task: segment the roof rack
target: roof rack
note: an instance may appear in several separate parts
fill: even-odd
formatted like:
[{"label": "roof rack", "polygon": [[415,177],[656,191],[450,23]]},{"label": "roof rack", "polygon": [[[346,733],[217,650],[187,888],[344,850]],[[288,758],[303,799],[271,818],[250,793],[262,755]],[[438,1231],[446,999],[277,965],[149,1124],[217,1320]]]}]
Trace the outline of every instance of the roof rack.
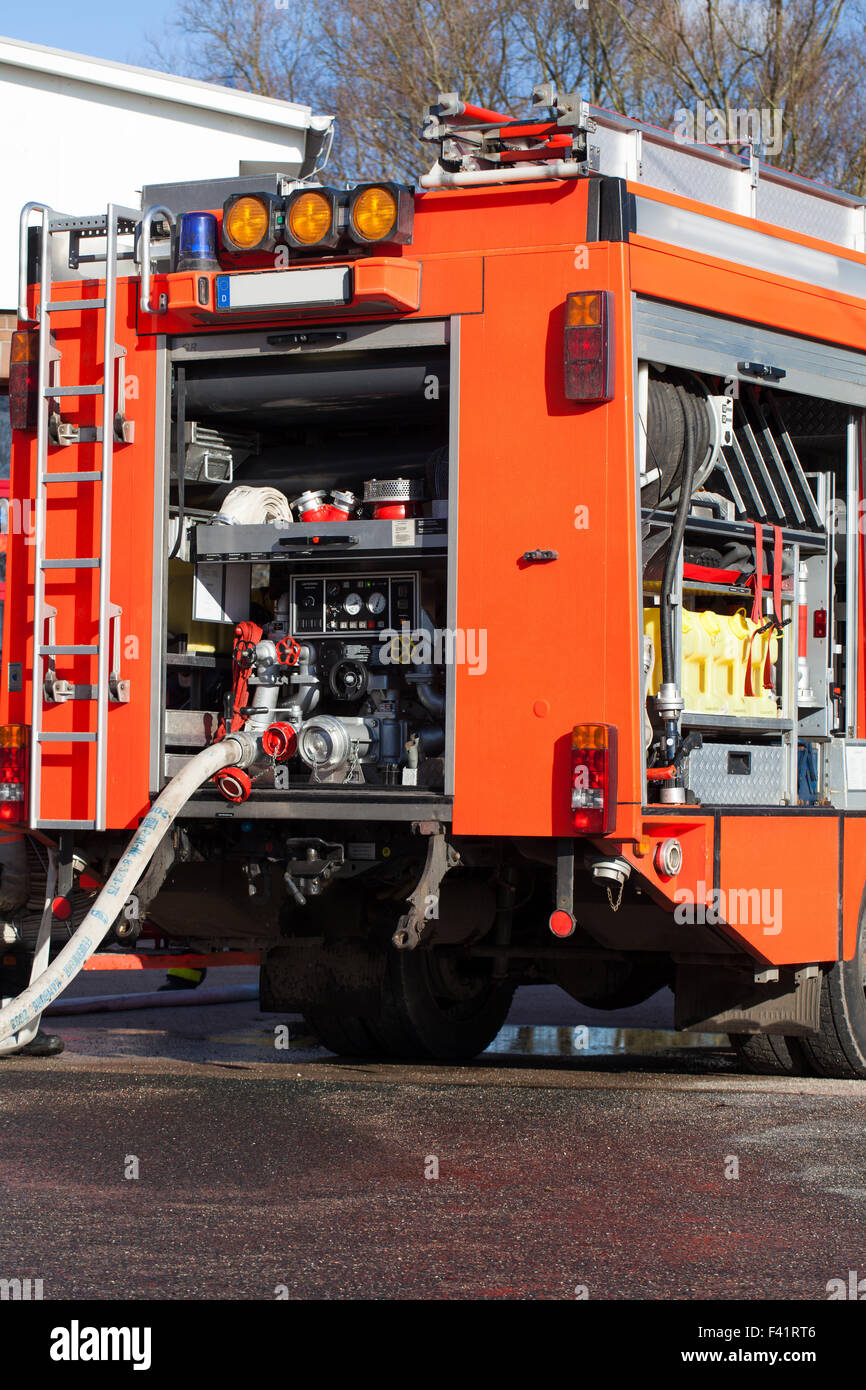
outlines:
[{"label": "roof rack", "polygon": [[532,110],[538,118],[524,121],[462,102],[456,93],[441,94],[426,118],[420,137],[440,144],[437,164],[419,180],[424,188],[602,175],[617,177],[778,226],[858,252],[866,252],[866,204],[862,198],[778,168],[758,158],[759,141],[743,142],[743,154],[723,145],[700,143],[686,136],[591,105],[575,93],[560,96],[552,83],[541,84],[532,91]]}]

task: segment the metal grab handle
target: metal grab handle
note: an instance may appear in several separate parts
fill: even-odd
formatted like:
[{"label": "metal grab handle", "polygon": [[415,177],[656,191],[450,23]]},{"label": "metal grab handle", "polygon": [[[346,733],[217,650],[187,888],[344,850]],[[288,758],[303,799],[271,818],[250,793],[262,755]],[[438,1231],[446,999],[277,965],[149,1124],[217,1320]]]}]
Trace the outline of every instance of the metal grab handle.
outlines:
[{"label": "metal grab handle", "polygon": [[18,317],[20,321],[35,323],[39,320],[30,316],[27,303],[28,277],[28,236],[30,215],[35,211],[42,213],[43,223],[46,216],[50,216],[53,210],[47,205],[32,200],[23,206],[19,221],[19,269],[18,292]]},{"label": "metal grab handle", "polygon": [[139,237],[136,260],[141,269],[141,283],[140,306],[141,312],[145,314],[158,314],[166,311],[168,302],[167,295],[161,293],[157,307],[151,304],[151,236],[152,226],[157,217],[165,218],[173,230],[175,223],[174,213],[162,205],[151,205],[143,213],[139,227]]}]

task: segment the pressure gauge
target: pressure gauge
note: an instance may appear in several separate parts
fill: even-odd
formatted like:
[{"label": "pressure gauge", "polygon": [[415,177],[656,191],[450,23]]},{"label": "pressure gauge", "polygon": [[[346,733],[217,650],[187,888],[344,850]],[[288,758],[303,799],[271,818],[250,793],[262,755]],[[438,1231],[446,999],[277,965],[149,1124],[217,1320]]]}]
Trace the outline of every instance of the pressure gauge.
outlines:
[{"label": "pressure gauge", "polygon": [[386,604],[386,596],[381,592],[375,591],[367,598],[367,605],[369,612],[375,615],[381,614],[385,610]]},{"label": "pressure gauge", "polygon": [[351,591],[344,600],[344,611],[351,617],[356,617],[362,610],[363,604],[363,600],[359,594]]}]

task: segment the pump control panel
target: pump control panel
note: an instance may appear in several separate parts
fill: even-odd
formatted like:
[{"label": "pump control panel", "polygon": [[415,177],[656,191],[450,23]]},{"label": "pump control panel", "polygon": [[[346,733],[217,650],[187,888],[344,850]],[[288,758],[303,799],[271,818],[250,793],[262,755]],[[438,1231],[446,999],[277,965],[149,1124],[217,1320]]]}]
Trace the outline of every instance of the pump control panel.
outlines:
[{"label": "pump control panel", "polygon": [[316,636],[335,636],[353,632],[375,632],[390,629],[400,630],[406,623],[412,628],[417,627],[418,575],[413,573],[377,575],[333,575],[293,578],[291,589],[291,632],[299,639]]}]

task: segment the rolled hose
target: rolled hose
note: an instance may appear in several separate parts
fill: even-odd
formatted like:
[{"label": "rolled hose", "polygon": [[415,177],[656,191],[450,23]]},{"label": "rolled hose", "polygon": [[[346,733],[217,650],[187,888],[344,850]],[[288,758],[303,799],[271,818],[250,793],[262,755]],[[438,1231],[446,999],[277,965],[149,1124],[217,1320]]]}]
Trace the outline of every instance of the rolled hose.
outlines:
[{"label": "rolled hose", "polygon": [[175,818],[194,792],[218,771],[226,766],[243,766],[251,761],[256,749],[255,742],[246,735],[236,733],[202,750],[167,785],[139,827],[95,902],[74,934],[47,969],[19,995],[0,1009],[0,1045],[8,1043],[14,1035],[40,1015],[77,975],[108,933]]}]

